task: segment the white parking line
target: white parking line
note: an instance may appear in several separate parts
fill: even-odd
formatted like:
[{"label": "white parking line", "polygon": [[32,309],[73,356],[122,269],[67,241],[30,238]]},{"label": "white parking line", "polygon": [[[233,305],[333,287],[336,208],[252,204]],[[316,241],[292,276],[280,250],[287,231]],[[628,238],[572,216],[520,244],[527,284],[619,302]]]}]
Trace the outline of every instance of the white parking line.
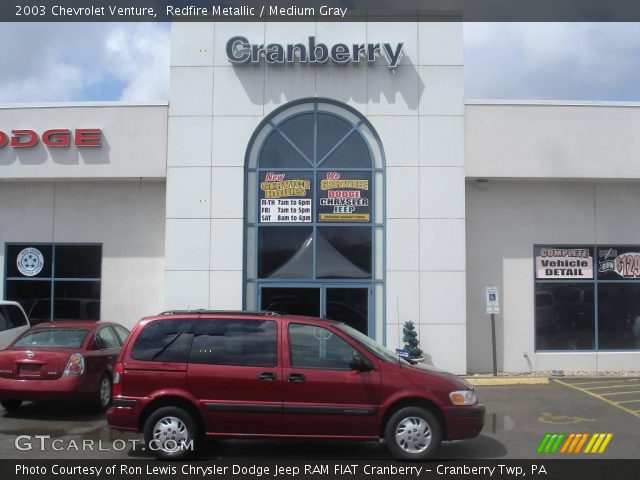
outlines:
[{"label": "white parking line", "polygon": [[[636,391],[622,392],[606,393],[592,394],[595,395],[605,396],[620,395],[636,393],[640,393],[640,390],[634,390]],[[589,393],[591,392],[586,392]]]},{"label": "white parking line", "polygon": [[577,383],[564,382],[565,384],[576,385],[582,385],[599,384],[603,384],[614,383],[622,381],[631,382],[636,382],[640,381],[640,379],[632,379],[626,380],[620,379],[617,379],[613,380],[596,381],[584,382],[575,382]]},{"label": "white parking line", "polygon": [[630,414],[636,417],[640,418],[640,410],[635,410],[624,406],[619,403],[604,397],[606,395],[622,395],[632,393],[640,393],[640,390],[629,392],[620,392],[605,394],[598,394],[587,390],[587,389],[576,386],[568,382],[564,382],[560,380],[556,379],[554,381],[556,382],[584,393],[608,404],[612,406]]},{"label": "white parking line", "polygon": [[588,387],[583,389],[591,391],[596,390],[600,390],[614,388],[629,388],[638,387],[638,385],[634,384],[627,384],[623,385],[612,385],[596,387]]}]

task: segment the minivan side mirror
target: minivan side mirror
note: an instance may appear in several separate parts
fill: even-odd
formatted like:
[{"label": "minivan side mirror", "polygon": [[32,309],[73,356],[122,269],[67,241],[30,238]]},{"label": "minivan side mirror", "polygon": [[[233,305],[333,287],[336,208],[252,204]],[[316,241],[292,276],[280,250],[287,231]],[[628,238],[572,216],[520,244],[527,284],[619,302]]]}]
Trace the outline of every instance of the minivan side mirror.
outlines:
[{"label": "minivan side mirror", "polygon": [[350,363],[349,366],[351,369],[360,372],[365,372],[373,370],[373,366],[371,365],[369,361],[364,358],[358,353],[354,353],[354,354]]}]

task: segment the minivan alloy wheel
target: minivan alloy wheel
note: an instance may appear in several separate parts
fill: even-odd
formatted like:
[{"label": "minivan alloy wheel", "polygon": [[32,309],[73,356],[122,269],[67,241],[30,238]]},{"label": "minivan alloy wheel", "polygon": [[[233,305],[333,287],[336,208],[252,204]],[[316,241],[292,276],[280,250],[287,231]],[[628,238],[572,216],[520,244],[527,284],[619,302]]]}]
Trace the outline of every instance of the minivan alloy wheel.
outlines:
[{"label": "minivan alloy wheel", "polygon": [[424,452],[430,445],[432,437],[429,425],[424,419],[417,417],[407,417],[400,421],[397,426],[395,434],[397,444],[408,453],[415,454]]},{"label": "minivan alloy wheel", "polygon": [[187,442],[189,437],[188,429],[184,422],[178,418],[171,416],[160,418],[153,427],[153,438],[159,448],[168,451],[173,451],[179,448],[183,444]]}]

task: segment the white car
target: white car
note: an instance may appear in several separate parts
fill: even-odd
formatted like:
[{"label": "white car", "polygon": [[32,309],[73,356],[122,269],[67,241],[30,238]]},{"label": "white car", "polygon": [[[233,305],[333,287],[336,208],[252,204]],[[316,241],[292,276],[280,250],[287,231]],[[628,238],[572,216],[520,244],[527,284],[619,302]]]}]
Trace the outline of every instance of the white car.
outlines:
[{"label": "white car", "polygon": [[18,302],[0,300],[0,350],[5,349],[18,335],[30,328],[30,324],[25,312]]}]

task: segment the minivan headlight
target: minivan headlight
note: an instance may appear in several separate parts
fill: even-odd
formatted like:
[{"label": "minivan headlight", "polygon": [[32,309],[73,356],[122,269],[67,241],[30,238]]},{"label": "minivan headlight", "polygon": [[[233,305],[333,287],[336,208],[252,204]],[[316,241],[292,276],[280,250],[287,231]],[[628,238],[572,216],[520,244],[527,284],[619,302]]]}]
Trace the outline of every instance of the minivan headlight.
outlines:
[{"label": "minivan headlight", "polygon": [[477,402],[477,398],[475,392],[472,390],[461,390],[459,391],[454,391],[449,394],[450,399],[453,405],[475,405]]}]

